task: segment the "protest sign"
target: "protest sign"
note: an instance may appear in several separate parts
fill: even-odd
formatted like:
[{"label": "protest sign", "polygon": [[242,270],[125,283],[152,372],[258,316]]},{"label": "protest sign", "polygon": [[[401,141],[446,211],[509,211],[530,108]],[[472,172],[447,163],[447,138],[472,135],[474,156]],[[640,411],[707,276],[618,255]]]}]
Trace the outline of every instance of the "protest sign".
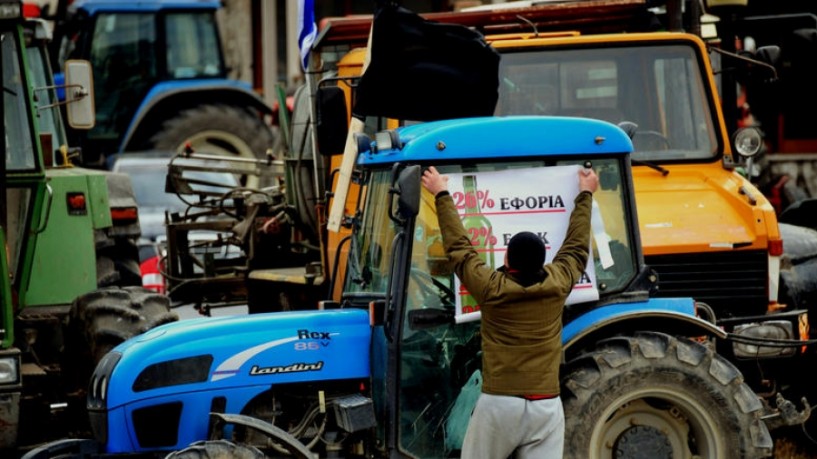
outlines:
[{"label": "protest sign", "polygon": [[[551,261],[564,241],[575,199],[578,193],[578,166],[558,166],[469,173],[449,173],[449,190],[474,247],[487,264],[496,269],[503,264],[508,243],[512,236],[521,231],[530,231],[542,238],[546,248],[546,264]],[[567,299],[566,304],[594,301],[599,298],[593,260],[592,251],[585,272]],[[479,305],[455,277],[455,290],[457,294],[456,309],[457,323],[479,319]]]}]

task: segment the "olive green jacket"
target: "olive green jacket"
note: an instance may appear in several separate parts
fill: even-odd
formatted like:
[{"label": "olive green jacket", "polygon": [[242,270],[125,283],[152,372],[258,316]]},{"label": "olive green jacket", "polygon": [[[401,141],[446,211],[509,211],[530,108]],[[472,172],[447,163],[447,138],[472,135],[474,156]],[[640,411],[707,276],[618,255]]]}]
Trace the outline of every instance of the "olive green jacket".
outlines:
[{"label": "olive green jacket", "polygon": [[559,395],[559,368],[561,361],[562,312],[565,300],[583,273],[589,253],[590,221],[592,198],[591,192],[581,192],[576,198],[565,240],[552,262],[544,266],[545,278],[541,282],[525,287],[519,284],[511,273],[495,270],[488,266],[473,248],[450,195],[442,192],[436,198],[437,213],[446,253],[456,275],[479,303],[482,316],[481,323],[483,392],[496,395]]}]

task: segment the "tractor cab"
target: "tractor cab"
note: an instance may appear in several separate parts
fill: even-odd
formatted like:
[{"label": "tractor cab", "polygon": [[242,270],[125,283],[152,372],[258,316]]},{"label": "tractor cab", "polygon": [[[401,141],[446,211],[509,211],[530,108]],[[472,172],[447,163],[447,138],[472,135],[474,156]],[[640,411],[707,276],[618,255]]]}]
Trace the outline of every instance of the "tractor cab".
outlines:
[{"label": "tractor cab", "polygon": [[[363,176],[362,215],[356,219],[350,245],[342,304],[348,307],[373,308],[382,326],[373,331],[373,386],[394,384],[394,399],[375,401],[380,416],[390,416],[398,448],[415,457],[445,457],[459,447],[480,383],[479,306],[458,282],[447,261],[435,209],[435,197],[419,185],[420,170],[432,165],[449,177],[450,191],[473,245],[485,262],[496,268],[502,266],[508,240],[516,231],[529,230],[541,236],[547,248],[547,262],[552,259],[565,235],[567,221],[577,190],[577,170],[588,165],[598,172],[602,183],[595,196],[593,257],[583,280],[575,287],[564,315],[567,324],[596,306],[608,304],[624,297],[646,299],[651,286],[640,252],[630,170],[631,141],[617,126],[601,121],[572,118],[512,117],[505,118],[446,121],[416,125],[378,133],[370,146],[363,137],[359,163]],[[395,353],[394,363],[375,349],[387,348]],[[566,327],[564,341],[576,339]],[[400,375],[394,382],[386,374]]]}]

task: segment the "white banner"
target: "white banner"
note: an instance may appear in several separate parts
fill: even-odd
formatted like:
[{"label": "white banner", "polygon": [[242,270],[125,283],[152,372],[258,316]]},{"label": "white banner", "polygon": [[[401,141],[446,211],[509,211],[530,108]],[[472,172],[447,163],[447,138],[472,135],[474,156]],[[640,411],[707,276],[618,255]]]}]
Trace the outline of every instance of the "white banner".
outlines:
[{"label": "white banner", "polygon": [[[487,263],[494,268],[503,266],[508,242],[513,235],[521,231],[529,231],[541,236],[546,248],[546,263],[550,263],[564,241],[578,188],[578,166],[559,166],[472,173],[449,173],[449,190],[473,245]],[[592,251],[584,274],[566,301],[566,305],[597,300],[599,296],[594,268]],[[458,323],[480,319],[479,306],[455,276],[455,288],[457,293],[456,312]],[[594,220],[601,217],[594,208]]]}]

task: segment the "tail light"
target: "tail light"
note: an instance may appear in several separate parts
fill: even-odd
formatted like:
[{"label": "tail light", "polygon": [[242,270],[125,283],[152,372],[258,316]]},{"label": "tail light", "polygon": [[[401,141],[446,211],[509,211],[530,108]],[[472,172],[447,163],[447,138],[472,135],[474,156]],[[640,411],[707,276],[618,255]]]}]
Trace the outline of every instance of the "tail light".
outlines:
[{"label": "tail light", "polygon": [[111,216],[114,222],[134,222],[138,220],[138,209],[135,207],[126,207],[122,208],[111,208]]}]

